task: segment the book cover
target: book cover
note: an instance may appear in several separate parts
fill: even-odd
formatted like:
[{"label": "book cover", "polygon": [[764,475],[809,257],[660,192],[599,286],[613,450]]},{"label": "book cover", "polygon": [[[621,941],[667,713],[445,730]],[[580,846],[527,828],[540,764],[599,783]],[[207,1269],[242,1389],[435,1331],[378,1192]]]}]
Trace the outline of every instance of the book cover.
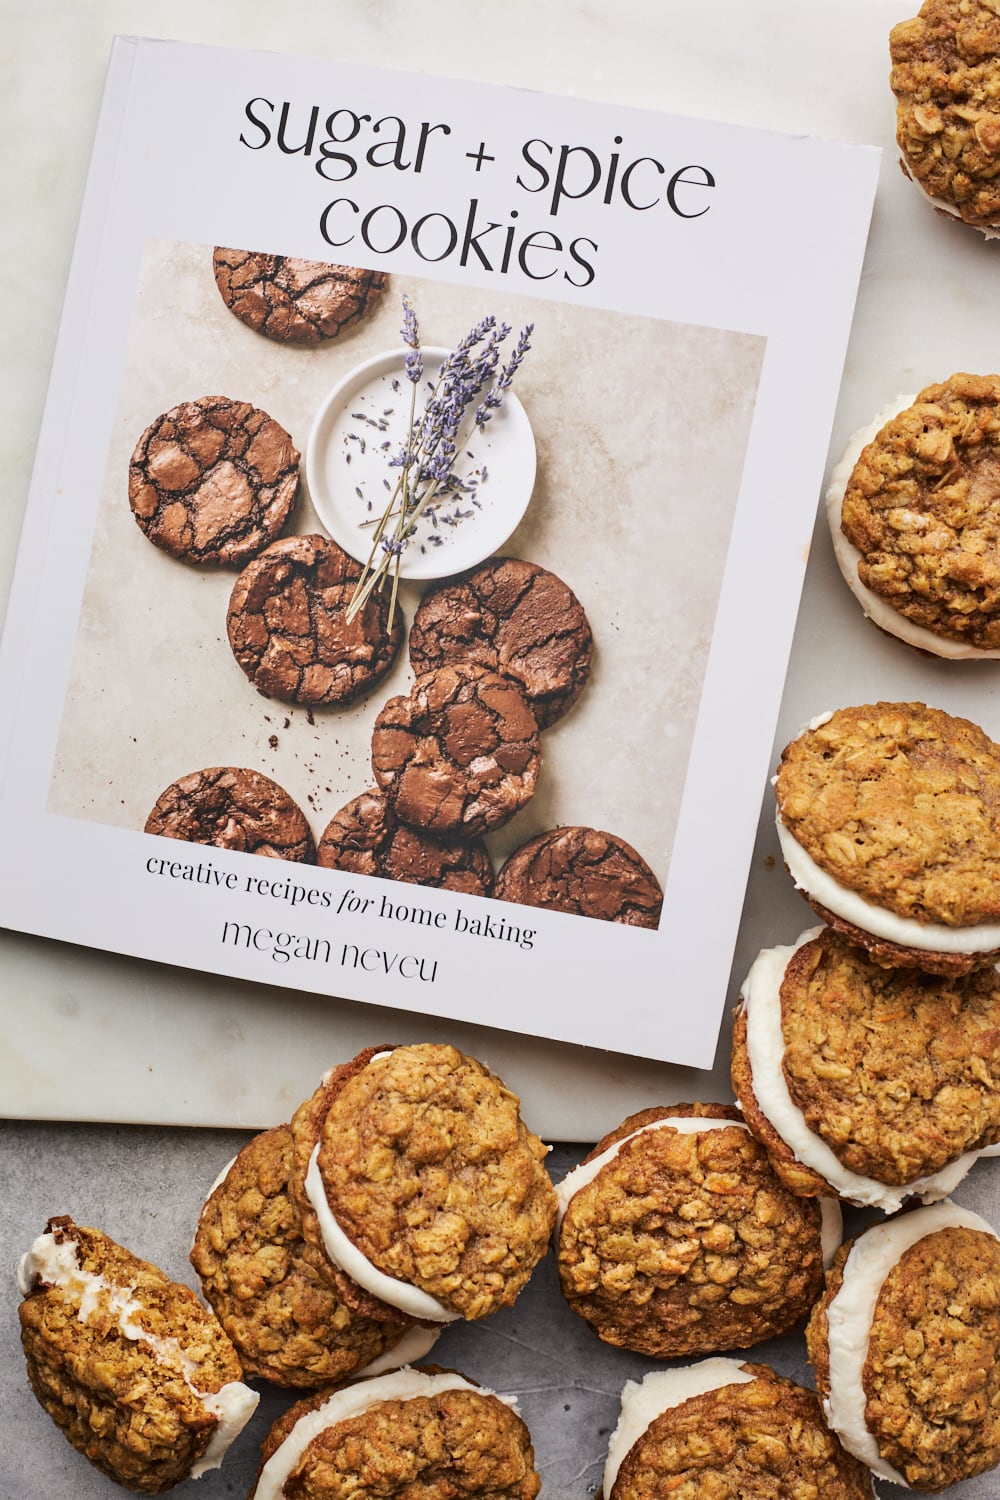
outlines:
[{"label": "book cover", "polygon": [[0,920],[16,929],[189,967],[699,1066],[712,1060],[875,187],[875,150],[479,85],[263,53],[121,38],[113,51],[0,659],[5,702]]}]

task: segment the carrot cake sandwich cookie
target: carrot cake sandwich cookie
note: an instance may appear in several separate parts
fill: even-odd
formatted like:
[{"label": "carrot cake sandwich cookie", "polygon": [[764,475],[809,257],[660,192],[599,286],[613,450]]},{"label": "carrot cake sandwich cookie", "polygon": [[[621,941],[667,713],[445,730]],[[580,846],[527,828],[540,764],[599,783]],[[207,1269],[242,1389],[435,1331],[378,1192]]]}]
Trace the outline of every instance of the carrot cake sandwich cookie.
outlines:
[{"label": "carrot cake sandwich cookie", "polygon": [[364,1050],[351,1062],[331,1070],[292,1120],[296,1166],[293,1183],[305,1237],[344,1273],[343,1299],[380,1319],[403,1318],[435,1324],[483,1317],[513,1303],[547,1248],[556,1213],[555,1193],[543,1163],[548,1149],[521,1121],[518,1100],[485,1065],[447,1045],[424,1043]]},{"label": "carrot cake sandwich cookie", "polygon": [[869,1469],[845,1451],[826,1426],[816,1394],[780,1376],[767,1365],[711,1357],[693,1365],[648,1373],[641,1382],[629,1381],[623,1388],[620,1419],[610,1439],[600,1500],[644,1500],[665,1495],[680,1500],[789,1500],[809,1496],[830,1500],[872,1500],[874,1490]]},{"label": "carrot cake sandwich cookie", "polygon": [[1000,14],[995,0],[925,0],[917,15],[900,22],[890,31],[891,87],[897,101],[896,136],[903,170],[938,212],[977,229],[990,238],[1000,234]]},{"label": "carrot cake sandwich cookie", "polygon": [[872,623],[929,655],[953,659],[1000,659],[1000,376],[957,373],[885,408],[871,425],[855,433],[832,475],[825,503],[836,559],[846,581]]},{"label": "carrot cake sandwich cookie", "polygon": [[384,1360],[391,1368],[425,1356],[440,1330],[395,1321],[377,1322],[347,1305],[340,1296],[326,1256],[302,1237],[300,1216],[288,1190],[293,1161],[291,1128],[284,1124],[254,1137],[220,1176],[202,1209],[190,1257],[206,1298],[239,1353],[245,1373],[283,1387],[313,1389],[345,1378]]},{"label": "carrot cake sandwich cookie", "polygon": [[910,1196],[928,1202],[948,1195],[982,1153],[996,1154],[1000,1130],[1000,976],[993,966],[951,978],[882,967],[830,928],[812,928],[794,944],[761,951],[743,985],[733,1031],[732,1084],[750,1129],[762,1142],[779,1177],[792,1191],[807,1195],[833,1193],[852,1202],[893,1212]]},{"label": "carrot cake sandwich cookie", "polygon": [[821,918],[886,966],[915,967],[930,973],[960,974],[995,961],[1000,952],[1000,748],[974,723],[920,703],[882,702],[837,710],[814,719],[783,751],[776,777],[777,828],[783,859],[798,889]]},{"label": "carrot cake sandwich cookie", "polygon": [[883,1479],[931,1494],[995,1467],[1000,1461],[1000,1241],[988,1222],[946,1200],[895,1216],[872,1227],[842,1248],[828,1277],[826,1292],[813,1311],[805,1334],[827,1420],[843,1445]]},{"label": "carrot cake sandwich cookie", "polygon": [[839,1205],[792,1195],[773,1173],[766,1154],[732,1105],[699,1104],[647,1109],[628,1118],[558,1185],[557,1260],[561,1289],[569,1305],[605,1342],[657,1358],[746,1347],[790,1330],[806,1316],[822,1289],[824,1260],[830,1261],[842,1238]]},{"label": "carrot cake sandwich cookie", "polygon": [[482,1496],[494,1500],[535,1500],[540,1488],[530,1435],[511,1400],[479,1386],[456,1372],[431,1366],[408,1368],[326,1390],[293,1406],[276,1421],[264,1442],[258,1476],[249,1500],[283,1500],[308,1495],[311,1500],[341,1500],[346,1492],[385,1496],[403,1495]]},{"label": "carrot cake sandwich cookie", "polygon": [[69,1217],[54,1217],[22,1258],[18,1270],[21,1334],[31,1386],[38,1400],[76,1448],[111,1479],[138,1493],[154,1495],[216,1467],[257,1407],[259,1397],[243,1383],[240,1363],[230,1339],[192,1292],[95,1229],[76,1226]]}]

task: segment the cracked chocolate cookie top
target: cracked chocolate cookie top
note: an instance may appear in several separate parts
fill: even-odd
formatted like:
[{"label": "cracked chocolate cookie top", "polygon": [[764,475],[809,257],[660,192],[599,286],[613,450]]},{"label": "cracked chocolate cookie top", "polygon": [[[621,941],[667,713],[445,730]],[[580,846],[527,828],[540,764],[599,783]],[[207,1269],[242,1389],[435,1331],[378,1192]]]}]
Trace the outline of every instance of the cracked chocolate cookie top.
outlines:
[{"label": "cracked chocolate cookie top", "polygon": [[753,1379],[713,1388],[667,1409],[655,1418],[626,1454],[608,1500],[708,1500],[782,1500],[810,1496],[820,1500],[872,1500],[870,1470],[844,1451],[827,1428],[815,1393],[777,1375],[769,1366],[747,1363],[740,1368]]},{"label": "cracked chocolate cookie top", "polygon": [[[955,1224],[924,1235],[901,1254],[880,1284],[870,1325],[861,1376],[863,1419],[880,1455],[916,1490],[936,1492],[1000,1464],[1000,1241],[984,1229]],[[845,1267],[852,1249],[872,1233],[871,1229],[842,1247],[828,1275],[826,1291],[813,1310],[805,1333],[820,1395],[828,1399],[832,1390],[828,1311],[844,1285]]]},{"label": "cracked chocolate cookie top", "polygon": [[427,592],[415,614],[409,638],[410,661],[417,675],[457,661],[469,661],[514,679],[522,686],[541,730],[551,725],[572,706],[589,677],[593,639],[581,602],[561,579],[538,565],[520,559],[499,557],[490,560],[463,576],[445,581]]},{"label": "cracked chocolate cookie top", "polygon": [[1000,750],[976,724],[921,703],[882,703],[842,709],[793,740],[784,750],[775,783],[781,822],[815,863],[841,886],[902,917],[959,929],[1000,919]]},{"label": "cracked chocolate cookie top", "polygon": [[303,863],[314,863],[315,851],[311,830],[300,808],[280,786],[259,772],[247,768],[213,767],[188,774],[166,787],[147,818],[144,831],[197,844],[204,844]]},{"label": "cracked chocolate cookie top", "polygon": [[[658,1358],[746,1347],[788,1330],[805,1316],[823,1287],[821,1211],[816,1201],[792,1196],[775,1177],[765,1153],[732,1106],[701,1104],[648,1109],[632,1116],[599,1143],[585,1161],[590,1162],[621,1141],[620,1150],[570,1196],[559,1231],[557,1258],[561,1289],[570,1307],[607,1343]],[[667,1126],[643,1130],[655,1121],[692,1118],[734,1123],[692,1131]]]},{"label": "cracked chocolate cookie top", "polygon": [[916,626],[982,651],[1000,649],[1000,377],[959,373],[920,392],[913,404],[888,421],[862,451],[850,475],[841,506],[841,530],[861,555],[857,565],[860,581]]},{"label": "cracked chocolate cookie top", "polygon": [[435,835],[400,822],[384,794],[376,788],[356,796],[335,814],[322,834],[317,849],[316,863],[320,866],[477,895],[489,895],[493,885],[493,871],[489,855],[482,841]]},{"label": "cracked chocolate cookie top", "polygon": [[457,662],[417,678],[408,696],[393,697],[377,716],[372,739],[372,763],[375,776],[401,821],[433,831],[478,837],[503,825],[532,798],[540,771],[541,745],[536,720],[520,688],[510,679],[471,663]]},{"label": "cracked chocolate cookie top", "polygon": [[925,0],[917,16],[899,23],[890,31],[891,86],[897,100],[897,140],[906,170],[932,199],[939,200],[954,217],[983,230],[1000,225],[1000,11],[995,0]]},{"label": "cracked chocolate cookie top", "polygon": [[128,482],[129,501],[137,523],[150,541],[180,560],[202,566],[242,565],[278,535],[289,516],[298,488],[300,455],[288,433],[275,420],[249,403],[222,396],[207,396],[178,405],[156,419],[143,433],[130,459]]},{"label": "cracked chocolate cookie top", "polygon": [[401,1372],[401,1377],[366,1381],[324,1392],[296,1404],[273,1423],[262,1448],[260,1472],[249,1500],[344,1500],[345,1496],[441,1500],[535,1500],[540,1488],[530,1434],[517,1412],[497,1396],[448,1371],[429,1365]]},{"label": "cracked chocolate cookie top", "polygon": [[280,1126],[256,1136],[244,1147],[202,1209],[190,1258],[208,1301],[240,1355],[245,1372],[283,1387],[313,1388],[347,1377],[391,1349],[406,1332],[403,1324],[378,1323],[353,1311],[340,1299],[325,1256],[302,1238],[300,1217],[287,1189],[294,1162],[290,1126]]},{"label": "cracked chocolate cookie top", "polygon": [[[521,1122],[518,1099],[482,1064],[446,1045],[426,1043],[394,1048],[379,1056],[369,1048],[350,1064],[333,1070],[293,1118],[299,1192],[303,1192],[307,1166],[314,1149],[327,1205],[347,1237],[378,1270],[433,1296],[456,1316],[475,1320],[513,1302],[546,1249],[555,1216],[555,1195],[543,1163],[548,1149]],[[324,1244],[317,1216],[306,1199],[302,1227],[313,1243]]]},{"label": "cracked chocolate cookie top", "polygon": [[213,256],[213,269],[218,289],[227,307],[249,328],[277,342],[312,346],[334,338],[370,313],[379,300],[386,281],[385,273],[283,256],[217,247]]},{"label": "cracked chocolate cookie top", "polygon": [[497,876],[495,895],[500,899],[624,924],[652,928],[658,925],[662,903],[662,890],[651,869],[633,847],[619,837],[590,827],[572,826],[545,831],[520,846],[508,858]]},{"label": "cracked chocolate cookie top", "polygon": [[363,568],[334,542],[317,535],[297,535],[279,539],[245,566],[235,583],[228,608],[227,629],[234,656],[249,679],[264,694],[286,702],[322,707],[346,702],[369,690],[391,667],[402,639],[404,625],[397,609],[391,631],[388,627],[389,599],[376,589],[350,623],[346,616]]},{"label": "cracked chocolate cookie top", "polygon": [[95,1229],[76,1226],[68,1217],[53,1218],[22,1263],[25,1295],[18,1312],[30,1383],[39,1402],[62,1429],[70,1442],[107,1476],[138,1493],[155,1495],[221,1461],[225,1448],[256,1408],[257,1396],[241,1383],[241,1365],[227,1335],[191,1291]]},{"label": "cracked chocolate cookie top", "polygon": [[900,1185],[938,1171],[967,1151],[991,1142],[1000,1131],[1000,977],[993,966],[955,980],[881,967],[827,928],[819,937],[799,948],[787,966],[780,990],[782,1026],[785,1042],[783,1071],[792,1098],[810,1125],[851,1171]]}]

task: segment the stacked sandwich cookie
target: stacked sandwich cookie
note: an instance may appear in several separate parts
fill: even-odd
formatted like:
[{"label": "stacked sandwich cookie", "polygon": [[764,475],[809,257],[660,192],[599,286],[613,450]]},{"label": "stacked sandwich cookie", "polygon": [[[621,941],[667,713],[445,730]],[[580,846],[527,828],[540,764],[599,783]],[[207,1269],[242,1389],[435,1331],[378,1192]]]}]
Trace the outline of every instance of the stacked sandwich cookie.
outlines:
[{"label": "stacked sandwich cookie", "polygon": [[763,950],[749,969],[735,1018],[731,1066],[733,1087],[744,1117],[784,1186],[805,1201],[839,1199],[888,1215],[840,1250],[810,1316],[806,1338],[826,1418],[842,1446],[881,1478],[935,1494],[1000,1462],[1000,1242],[991,1226],[946,1197],[982,1156],[1000,1150],[1000,1086],[1000,750],[977,725],[923,704],[882,702],[827,713],[812,721],[784,750],[775,779],[779,840],[789,874],[824,924],[804,931],[795,943]]}]

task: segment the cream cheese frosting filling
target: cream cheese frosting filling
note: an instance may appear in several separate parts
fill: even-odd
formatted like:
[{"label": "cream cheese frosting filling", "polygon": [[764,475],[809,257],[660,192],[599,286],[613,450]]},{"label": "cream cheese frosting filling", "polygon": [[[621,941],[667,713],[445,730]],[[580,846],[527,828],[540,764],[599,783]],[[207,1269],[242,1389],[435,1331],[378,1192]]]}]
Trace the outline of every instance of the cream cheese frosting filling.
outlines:
[{"label": "cream cheese frosting filling", "polygon": [[[405,1368],[372,1379],[359,1381],[335,1392],[318,1408],[303,1415],[263,1467],[257,1482],[254,1500],[281,1500],[284,1484],[299,1463],[310,1443],[321,1433],[331,1427],[362,1414],[378,1403],[428,1397],[452,1390],[470,1390],[482,1395],[495,1396],[495,1392],[476,1386],[456,1373],[429,1374],[418,1370]],[[517,1412],[516,1401],[499,1395],[500,1400]]]},{"label": "cream cheese frosting filling", "polygon": [[622,1391],[620,1417],[609,1441],[607,1460],[603,1476],[603,1496],[609,1500],[622,1463],[628,1453],[656,1418],[669,1409],[704,1393],[730,1385],[751,1382],[755,1377],[741,1368],[740,1360],[716,1357],[704,1360],[694,1365],[648,1373],[641,1382],[628,1381]]},{"label": "cream cheese frosting filling", "polygon": [[909,1489],[902,1475],[884,1459],[865,1419],[866,1400],[863,1385],[863,1371],[868,1352],[871,1325],[883,1282],[904,1253],[924,1237],[950,1227],[965,1227],[997,1236],[992,1227],[980,1217],[947,1200],[891,1219],[864,1232],[854,1244],[845,1262],[842,1285],[828,1307],[829,1394],[822,1402],[827,1419],[844,1447],[882,1478]]},{"label": "cream cheese frosting filling", "polygon": [[878,906],[838,882],[818,865],[798,842],[782,820],[779,808],[776,814],[776,826],[783,858],[797,889],[803,890],[836,916],[877,937],[903,946],[929,952],[964,954],[990,952],[1000,947],[1000,923],[981,923],[963,927],[950,927],[940,923],[922,923]]},{"label": "cream cheese frosting filling", "polygon": [[356,1372],[354,1378],[358,1378],[384,1374],[419,1361],[428,1354],[443,1332],[443,1325],[430,1328],[420,1325],[414,1325],[403,1336],[398,1343]]},{"label": "cream cheese frosting filling", "polygon": [[878,627],[917,648],[946,659],[1000,659],[1000,649],[982,649],[964,641],[942,636],[911,621],[881,595],[867,586],[861,578],[857,567],[863,555],[850,541],[841,528],[842,505],[852,472],[864,448],[890,420],[915,402],[917,395],[899,396],[881,411],[871,423],[855,432],[849,440],[842,457],[832,471],[825,502],[835,558],[847,584],[867,615]]},{"label": "cream cheese frosting filling", "polygon": [[566,1212],[572,1198],[584,1187],[593,1180],[604,1167],[616,1157],[627,1142],[641,1135],[660,1128],[669,1127],[683,1134],[695,1134],[707,1130],[731,1127],[748,1129],[744,1121],[740,1120],[678,1116],[665,1118],[650,1122],[622,1138],[590,1161],[582,1163],[570,1171],[556,1187],[557,1209],[555,1232],[557,1238]]},{"label": "cream cheese frosting filling", "polygon": [[964,1153],[939,1171],[898,1186],[891,1186],[846,1168],[826,1141],[812,1130],[790,1094],[782,1066],[785,1047],[781,1018],[780,986],[789,962],[798,949],[819,935],[825,929],[816,926],[801,934],[795,944],[763,950],[753,963],[742,989],[746,1018],[747,1054],[754,1096],[764,1116],[799,1162],[817,1173],[844,1198],[853,1203],[895,1212],[907,1197],[916,1196],[929,1203],[945,1197],[961,1181],[981,1154],[996,1154],[999,1148],[989,1147]]},{"label": "cream cheese frosting filling", "polygon": [[159,1364],[178,1371],[192,1392],[217,1421],[204,1454],[192,1467],[189,1477],[196,1478],[220,1466],[229,1447],[249,1420],[259,1403],[259,1395],[240,1381],[228,1382],[216,1392],[202,1392],[193,1379],[199,1367],[176,1338],[154,1335],[135,1320],[143,1310],[142,1302],[132,1295],[133,1288],[122,1287],[80,1266],[76,1242],[68,1238],[59,1242],[51,1231],[39,1236],[18,1263],[17,1282],[22,1295],[28,1296],[38,1281],[66,1291],[79,1300],[77,1319],[86,1324],[103,1300],[109,1312],[116,1318],[119,1331],[128,1339],[148,1347]]}]

